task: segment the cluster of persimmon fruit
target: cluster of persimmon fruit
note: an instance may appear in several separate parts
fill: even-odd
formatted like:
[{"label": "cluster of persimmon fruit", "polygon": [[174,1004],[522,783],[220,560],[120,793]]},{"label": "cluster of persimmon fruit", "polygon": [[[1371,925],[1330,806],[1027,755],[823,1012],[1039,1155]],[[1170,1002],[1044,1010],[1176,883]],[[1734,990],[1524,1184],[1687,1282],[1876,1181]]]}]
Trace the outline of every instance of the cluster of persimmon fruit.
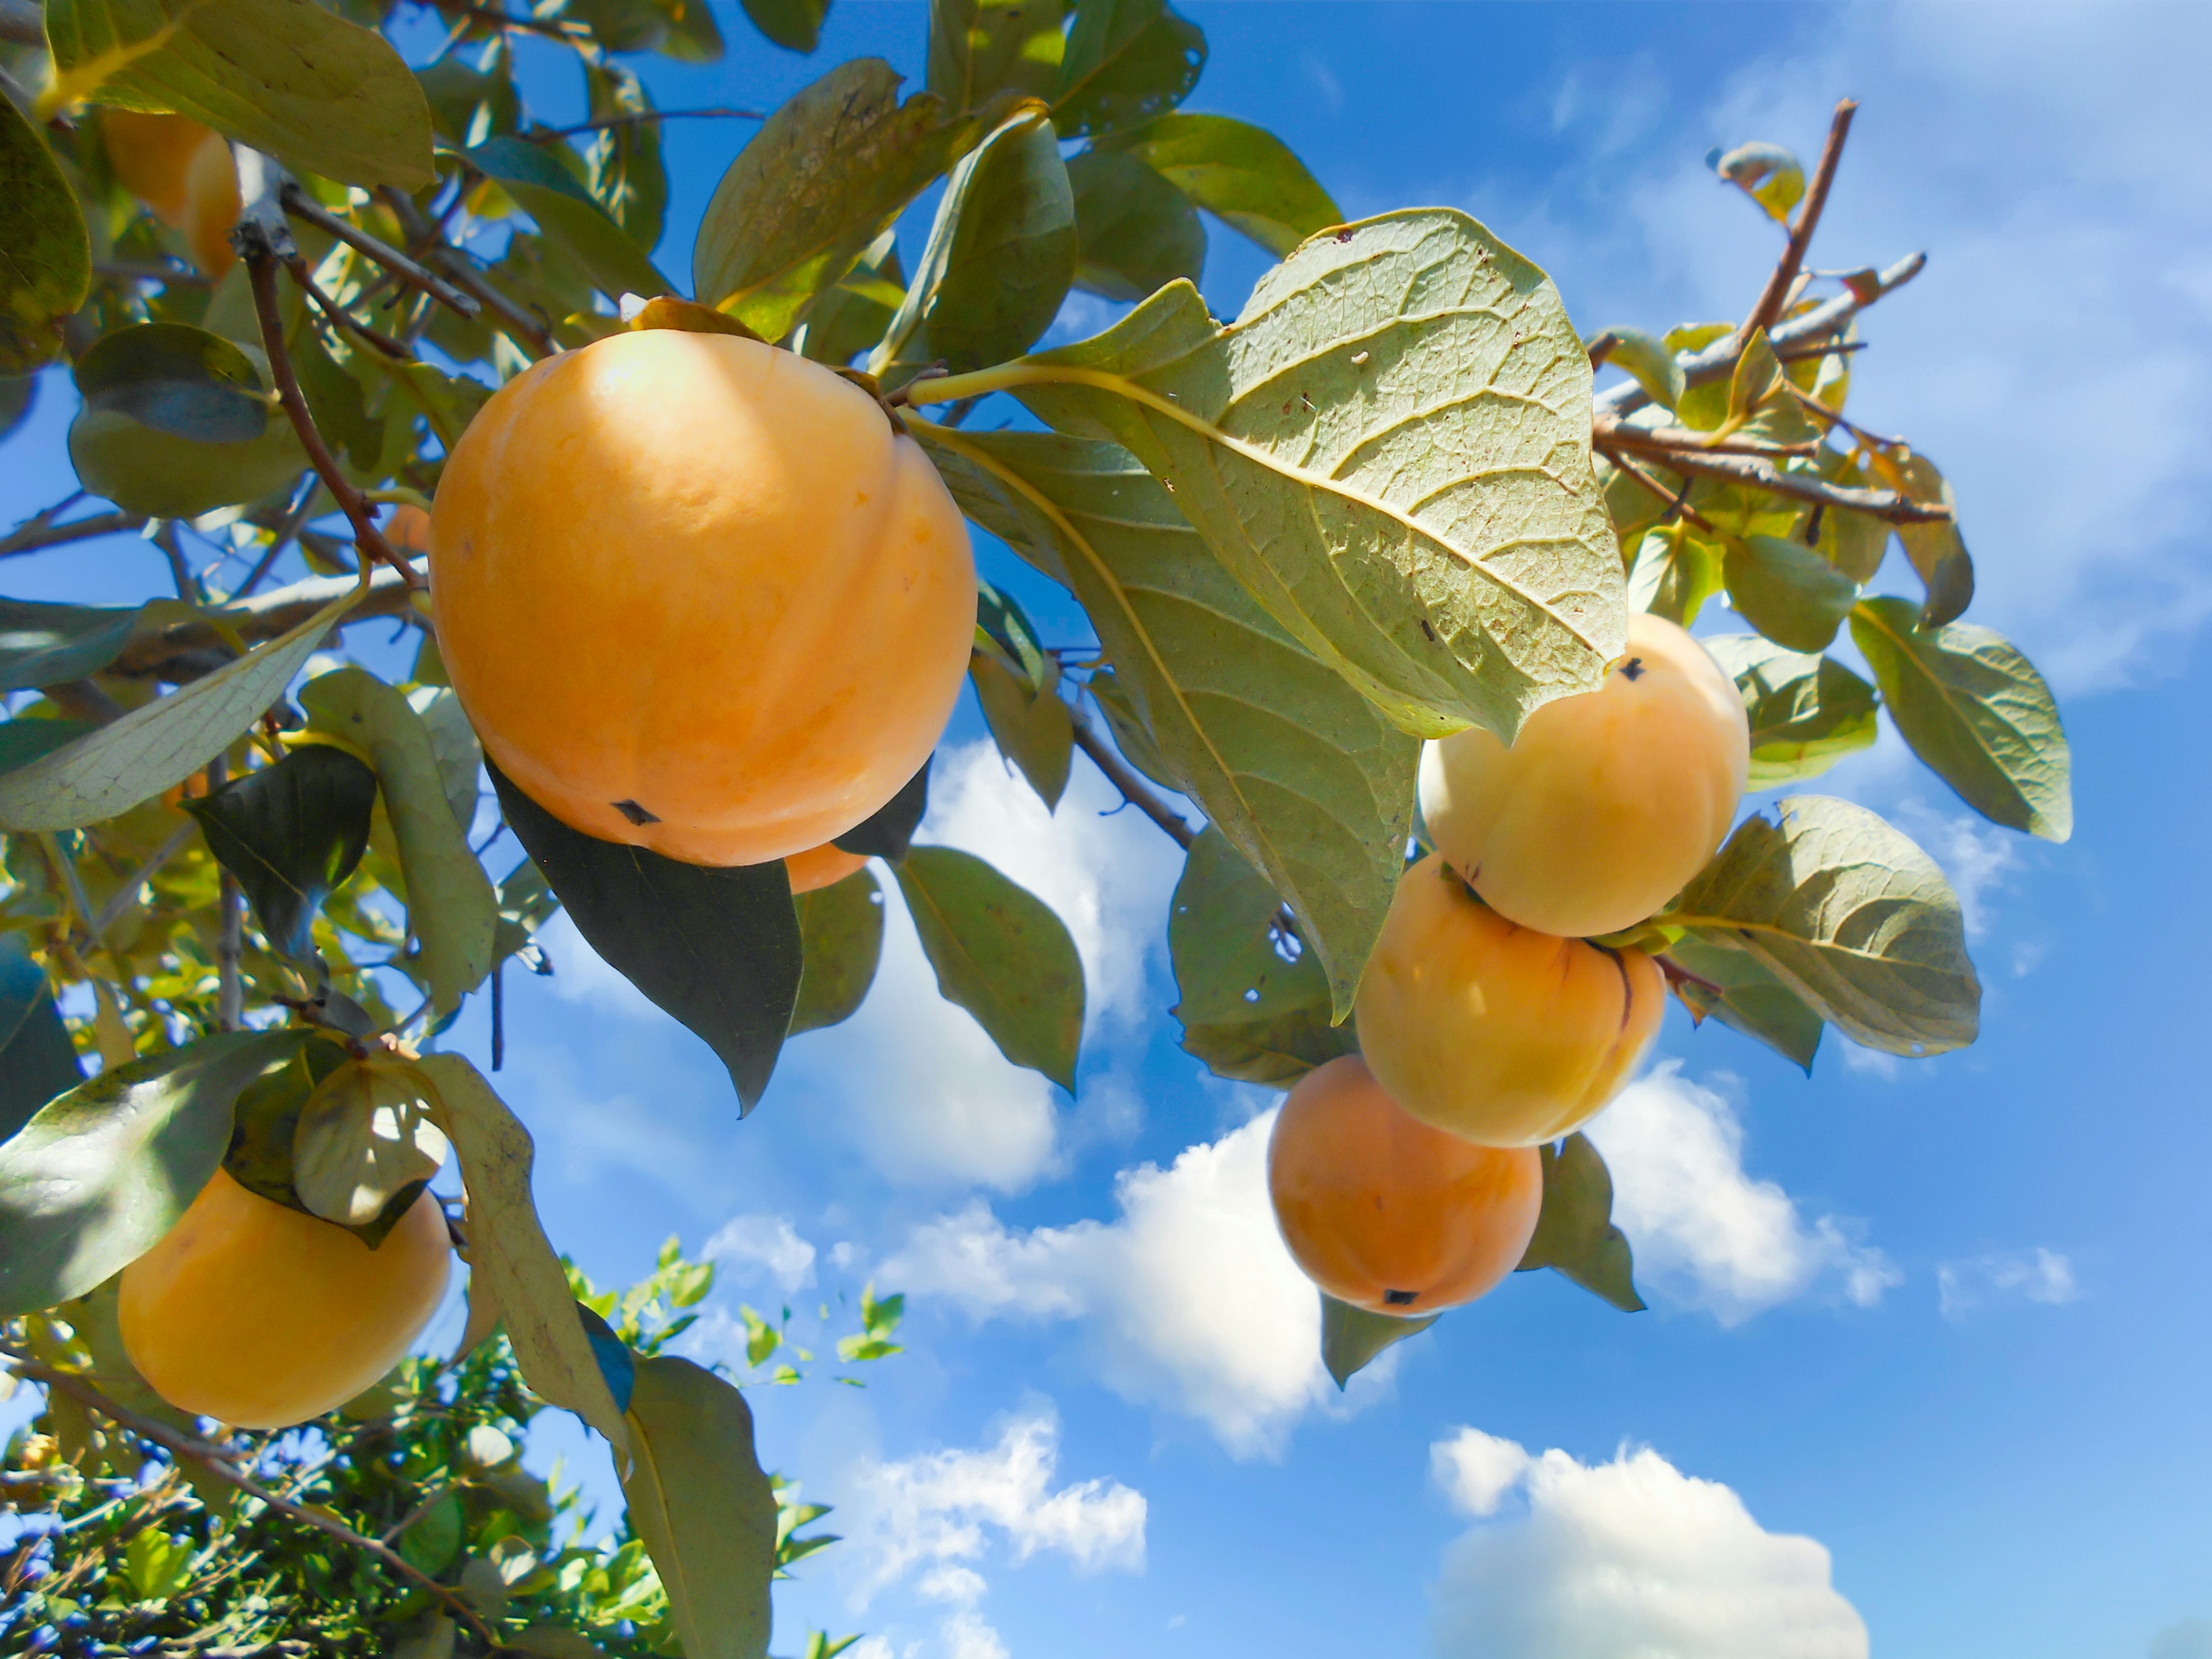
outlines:
[{"label": "cluster of persimmon fruit", "polygon": [[[978,586],[964,521],[933,465],[867,389],[793,353],[735,335],[642,328],[543,360],[494,393],[447,458],[428,524],[434,631],[446,671],[492,762],[532,799],[575,830],[702,866],[785,863],[795,893],[830,885],[866,861],[833,843],[884,808],[928,761],[957,700],[973,645]],[[374,1249],[352,1231],[258,1194],[219,1170],[166,1236],[122,1273],[119,1321],[126,1350],[143,1377],[173,1406],[240,1427],[279,1429],[331,1411],[371,1385],[409,1350],[444,1298],[452,1254],[444,1209],[428,1189]]]},{"label": "cluster of persimmon fruit", "polygon": [[1330,1297],[1374,1313],[1417,1319],[1480,1297],[1523,1260],[1543,1205],[1541,1147],[1573,1132],[1616,1097],[1656,1033],[1666,999],[1664,974],[1645,951],[1601,942],[1649,921],[1705,865],[1728,831],[1747,779],[1749,721],[1738,689],[1692,635],[1662,617],[1631,615],[1626,653],[1596,690],[1548,702],[1528,719],[1510,747],[1478,727],[1424,745],[1418,797],[1430,851],[1404,871],[1354,1002],[1358,1050],[1312,1070],[1291,1088],[1270,1136],[1267,1177],[1278,1227],[1301,1269]]}]

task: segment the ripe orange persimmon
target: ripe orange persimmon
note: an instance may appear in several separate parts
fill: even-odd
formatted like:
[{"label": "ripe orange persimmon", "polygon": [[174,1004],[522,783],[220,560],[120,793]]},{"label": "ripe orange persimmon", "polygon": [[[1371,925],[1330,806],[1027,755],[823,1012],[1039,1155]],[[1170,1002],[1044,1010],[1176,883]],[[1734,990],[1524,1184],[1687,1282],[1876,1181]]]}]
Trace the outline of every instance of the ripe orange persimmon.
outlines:
[{"label": "ripe orange persimmon", "polygon": [[1344,1055],[1310,1072],[1291,1089],[1269,1137],[1268,1184],[1279,1228],[1300,1268],[1331,1297],[1375,1312],[1413,1318],[1474,1300],[1501,1282],[1521,1261],[1537,1223],[1543,1194],[1540,1157],[1534,1147],[1481,1146],[1423,1123],[1392,1101],[1360,1057]]},{"label": "ripe orange persimmon", "polygon": [[397,1363],[440,1304],[447,1282],[451,1249],[442,1211],[434,1197],[424,1193],[374,1251],[349,1231],[258,1196],[219,1170],[169,1232],[122,1273],[118,1314],[125,1347],[142,1376],[170,1404],[236,1426],[273,1430],[319,1416],[367,1389]]},{"label": "ripe orange persimmon", "polygon": [[1641,612],[1629,617],[1627,654],[1598,691],[1547,702],[1528,719],[1510,750],[1479,727],[1425,745],[1420,768],[1419,803],[1432,843],[1492,907],[1520,925],[1564,936],[1597,936],[1630,927],[1654,915],[1705,865],[1728,831],[1747,781],[1749,736],[1746,708],[1735,685],[1692,635],[1671,622]]},{"label": "ripe orange persimmon", "polygon": [[785,858],[791,891],[795,895],[830,886],[866,865],[867,855],[848,852],[830,842]]},{"label": "ripe orange persimmon", "polygon": [[1435,1127],[1488,1146],[1528,1146],[1556,1139],[1591,1117],[1618,1092],[1657,1030],[1666,1000],[1663,976],[1651,957],[1638,950],[1615,951],[1518,927],[1480,900],[1439,855],[1431,854],[1403,876],[1357,995],[1356,1020],[1361,1049],[1382,1087],[1407,1112]]},{"label": "ripe orange persimmon", "polygon": [[817,363],[738,336],[654,329],[617,335],[538,363],[497,392],[468,428],[445,469],[433,512],[431,574],[437,634],[446,669],[489,755],[523,791],[575,829],[701,865],[760,863],[818,848],[873,814],[918,772],[944,729],[968,668],[978,591],[964,524],[933,465],[868,393]]},{"label": "ripe orange persimmon", "polygon": [[108,155],[117,179],[165,223],[183,233],[196,264],[210,277],[220,277],[235,259],[228,235],[240,217],[242,203],[234,161],[228,143],[210,129],[183,115],[141,113],[111,108],[101,112],[101,125]]}]

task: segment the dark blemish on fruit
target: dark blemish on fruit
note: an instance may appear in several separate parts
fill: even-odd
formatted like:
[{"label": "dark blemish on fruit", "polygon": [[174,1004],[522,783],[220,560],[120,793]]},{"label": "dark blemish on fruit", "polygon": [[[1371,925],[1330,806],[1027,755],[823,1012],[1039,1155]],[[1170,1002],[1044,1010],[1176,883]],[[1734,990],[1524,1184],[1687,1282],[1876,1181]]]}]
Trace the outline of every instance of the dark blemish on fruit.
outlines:
[{"label": "dark blemish on fruit", "polygon": [[1418,1298],[1418,1291],[1389,1289],[1384,1291],[1384,1299],[1386,1305],[1396,1307],[1411,1306]]},{"label": "dark blemish on fruit", "polygon": [[1624,663],[1620,671],[1632,683],[1640,678],[1644,670],[1640,657],[1632,657]]},{"label": "dark blemish on fruit", "polygon": [[641,826],[660,822],[659,817],[633,799],[624,799],[611,804],[632,825]]}]

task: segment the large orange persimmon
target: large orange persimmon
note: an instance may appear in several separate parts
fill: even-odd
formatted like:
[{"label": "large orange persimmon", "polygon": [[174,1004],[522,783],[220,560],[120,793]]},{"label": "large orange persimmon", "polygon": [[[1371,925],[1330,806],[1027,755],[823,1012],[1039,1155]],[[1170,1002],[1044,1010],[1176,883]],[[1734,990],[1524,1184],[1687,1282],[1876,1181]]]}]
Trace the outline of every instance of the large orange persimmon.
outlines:
[{"label": "large orange persimmon", "polygon": [[1267,1178],[1278,1224],[1291,1252],[1306,1274],[1332,1297],[1375,1312],[1413,1318],[1471,1301],[1488,1291],[1513,1271],[1525,1254],[1542,1205],[1540,1156],[1534,1147],[1495,1148],[1479,1146],[1423,1123],[1391,1100],[1361,1058],[1344,1055],[1310,1073],[1291,1089],[1269,1139]]},{"label": "large orange persimmon", "polygon": [[1435,1127],[1487,1146],[1534,1146],[1568,1133],[1601,1109],[1621,1087],[1657,1030],[1666,1000],[1663,975],[1650,957],[1638,950],[1611,950],[1516,926],[1478,898],[1439,854],[1431,854],[1405,872],[1357,994],[1355,1013],[1361,1049],[1382,1088],[1409,1113]]},{"label": "large orange persimmon", "polygon": [[122,1273],[118,1312],[124,1346],[140,1373],[171,1405],[240,1427],[271,1430],[300,1423],[333,1409],[374,1383],[401,1358],[441,1302],[449,1273],[450,1243],[442,1211],[434,1197],[424,1192],[374,1252],[351,1232],[255,1194],[219,1170],[167,1235]]},{"label": "large orange persimmon", "polygon": [[431,574],[438,640],[447,671],[491,758],[527,793],[574,829],[704,866],[756,864],[818,848],[875,813],[921,769],[946,724],[968,667],[978,591],[964,523],[928,459],[866,391],[795,354],[726,334],[645,329],[542,361],[501,388],[474,418],[446,466],[433,509]]},{"label": "large orange persimmon", "polygon": [[1495,909],[1522,926],[1565,936],[1601,935],[1630,927],[1654,915],[1705,865],[1728,831],[1747,781],[1749,738],[1747,713],[1738,689],[1692,636],[1670,621],[1638,612],[1629,618],[1627,653],[1597,691],[1547,702],[1529,718],[1511,749],[1476,727],[1424,745],[1419,787],[1422,813],[1433,843]]},{"label": "large orange persimmon", "polygon": [[210,277],[220,277],[235,259],[228,235],[240,216],[242,203],[234,156],[220,134],[182,115],[141,113],[110,108],[100,118],[106,150],[117,179],[165,223],[182,233],[197,265]]}]

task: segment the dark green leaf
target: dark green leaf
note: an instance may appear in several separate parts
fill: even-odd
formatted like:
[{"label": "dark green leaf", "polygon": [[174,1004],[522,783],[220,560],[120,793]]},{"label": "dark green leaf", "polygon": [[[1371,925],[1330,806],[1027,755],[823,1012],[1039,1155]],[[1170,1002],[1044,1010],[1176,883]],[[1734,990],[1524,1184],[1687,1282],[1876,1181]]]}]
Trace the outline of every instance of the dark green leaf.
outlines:
[{"label": "dark green leaf", "polygon": [[1826,1020],[1863,1045],[1899,1054],[1921,1056],[1971,1044],[1977,1032],[1980,988],[1966,951],[1959,901],[1942,872],[1923,851],[1879,817],[1849,802],[1808,795],[1778,802],[1776,822],[1754,815],[1741,823],[1719,854],[1661,920],[1690,927],[1717,946],[1745,950]]},{"label": "dark green leaf", "polygon": [[644,994],[709,1044],[728,1068],[745,1112],[763,1092],[793,1016],[803,965],[802,941],[782,861],[741,868],[715,869],[679,863],[641,848],[598,841],[570,828],[541,808],[488,763],[507,820],[588,944]]},{"label": "dark green leaf", "polygon": [[[1018,768],[1048,809],[1055,807],[1067,781],[1072,761],[1073,728],[1069,709],[1054,688],[1039,691],[1006,669],[994,656],[979,651],[972,654],[970,673],[985,720],[1001,753]],[[1058,680],[1055,663],[1052,679]]]},{"label": "dark green leaf", "polygon": [[1007,666],[1018,670],[1035,690],[1042,691],[1054,678],[1055,668],[1034,624],[1016,601],[988,582],[978,580],[978,626],[991,645],[1005,657]]},{"label": "dark green leaf", "polygon": [[209,443],[240,441],[259,436],[270,422],[270,405],[259,372],[236,344],[205,330],[179,323],[152,323],[119,330],[100,339],[75,368],[75,381],[88,409],[125,415],[153,429]]},{"label": "dark green leaf", "polygon": [[1070,136],[1104,133],[1172,110],[1194,89],[1206,60],[1206,44],[1202,30],[1159,0],[1076,0],[1053,107],[1055,123]]},{"label": "dark green leaf", "polygon": [[1279,258],[1309,236],[1342,222],[1341,210],[1285,144],[1265,130],[1225,116],[1176,112],[1098,137],[1096,148],[1125,152],[1143,161],[1197,205],[1212,213]]},{"label": "dark green leaf", "polygon": [[464,1541],[465,1513],[459,1496],[450,1490],[436,1497],[417,1519],[396,1540],[395,1547],[401,1556],[421,1572],[434,1577],[442,1575],[459,1556]]},{"label": "dark green leaf", "polygon": [[896,862],[906,856],[911,840],[927,811],[928,781],[933,757],[887,803],[867,819],[834,839],[833,843],[843,851]]},{"label": "dark green leaf", "polygon": [[[40,687],[85,678],[107,667],[133,636],[140,612],[136,607],[100,607],[0,599],[0,690],[9,690]],[[30,726],[67,724],[53,722],[10,722]],[[52,732],[33,732],[35,738],[51,738]]]},{"label": "dark green leaf", "polygon": [[1375,1313],[1345,1304],[1322,1292],[1322,1351],[1324,1364],[1341,1391],[1353,1376],[1386,1349],[1430,1328],[1440,1316],[1432,1315],[1419,1318],[1401,1318]]},{"label": "dark green leaf", "polygon": [[46,1103],[83,1082],[82,1070],[72,1042],[58,1013],[45,971],[32,957],[17,933],[0,934],[0,1144],[13,1137]]},{"label": "dark green leaf", "polygon": [[1912,750],[1972,806],[1991,821],[2055,842],[2067,841],[2071,833],[2070,755],[2057,705],[2046,683],[2015,647],[1993,630],[1957,623],[1930,629],[1918,627],[1912,606],[1904,600],[1884,597],[1860,604],[1852,615],[1852,636],[1873,671],[1893,720]]},{"label": "dark green leaf", "polygon": [[1718,945],[1695,933],[1687,933],[1666,950],[1666,957],[1696,979],[1674,981],[1675,992],[1699,1024],[1708,1017],[1770,1046],[1809,1074],[1824,1026],[1820,1015],[1749,952]]},{"label": "dark green leaf", "polygon": [[829,8],[829,0],[742,0],[744,10],[755,27],[773,43],[803,55],[814,52],[818,43],[820,28]]},{"label": "dark green leaf", "polygon": [[381,476],[386,439],[384,416],[370,414],[364,386],[332,356],[314,325],[305,319],[293,332],[289,346],[295,369],[316,427],[356,480],[372,481]]},{"label": "dark green leaf", "polygon": [[[36,374],[9,374],[0,372],[0,439],[5,439],[15,431],[35,404],[39,381]],[[0,323],[0,365],[3,365],[12,348],[8,341],[6,323]],[[0,236],[0,245],[4,245],[5,236]]]},{"label": "dark green leaf", "polygon": [[1571,1133],[1558,1147],[1542,1146],[1543,1200],[1537,1226],[1518,1268],[1522,1272],[1549,1267],[1625,1312],[1644,1311],[1645,1305],[1633,1286],[1632,1253],[1626,1238],[1611,1221],[1613,1188],[1607,1165],[1584,1134]]},{"label": "dark green leaf", "polygon": [[1352,1024],[1331,1025],[1330,986],[1316,957],[1280,926],[1281,904],[1276,894],[1215,826],[1208,826],[1193,844],[1171,902],[1167,936],[1180,999],[1172,1012],[1182,1025],[1182,1046],[1220,1077],[1284,1088],[1327,1060],[1357,1051]]},{"label": "dark green leaf", "polygon": [[880,376],[895,362],[916,367],[940,361],[954,374],[1006,362],[1034,345],[1057,315],[1074,275],[1077,242],[1073,196],[1054,127],[1031,110],[1012,118],[953,168],[908,292],[869,365]]},{"label": "dark green leaf", "polygon": [[1797,653],[1753,634],[1706,636],[1700,642],[1736,683],[1746,703],[1751,732],[1750,786],[1764,788],[1820,775],[1847,755],[1871,746],[1877,734],[1875,689],[1844,665],[1826,657]]},{"label": "dark green leaf", "polygon": [[58,73],[83,69],[101,54],[154,40],[165,26],[177,32],[100,81],[98,101],[132,109],[183,113],[302,171],[352,185],[416,188],[434,181],[431,120],[423,92],[398,52],[374,30],[345,21],[322,6],[278,0],[48,0],[46,28]]},{"label": "dark green leaf", "polygon": [[669,1599],[671,1614],[687,1659],[763,1659],[769,1637],[771,1581],[775,1567],[779,1509],[774,1492],[757,1458],[750,1412],[738,1389],[687,1359],[664,1355],[639,1360],[629,1413],[635,1460],[623,1485],[631,1523],[648,1549]]},{"label": "dark green leaf", "polygon": [[[668,33],[659,47],[662,54],[679,63],[699,64],[720,61],[725,51],[725,42],[707,0],[655,0],[669,18]],[[828,0],[820,0],[817,13],[826,13]]]},{"label": "dark green leaf", "polygon": [[1766,638],[1795,651],[1818,653],[1828,647],[1857,598],[1856,585],[1818,552],[1796,541],[1756,534],[1727,542],[1723,566],[1726,588],[1735,611]]},{"label": "dark green leaf", "polygon": [[917,846],[896,869],[901,887],[943,996],[971,1012],[1011,1062],[1036,1070],[1073,1092],[1085,999],[1083,968],[1066,927],[1047,905],[980,858],[949,848]]},{"label": "dark green leaf", "polygon": [[465,152],[469,164],[497,182],[548,237],[576,262],[602,292],[614,298],[630,292],[648,297],[673,291],[640,245],[543,145],[509,136],[489,139]]},{"label": "dark green leaf", "polygon": [[314,955],[312,926],[325,898],[351,875],[366,848],[377,791],[377,774],[350,754],[328,744],[314,744],[296,748],[275,765],[247,773],[204,797],[182,803],[199,821],[210,851],[237,878],[272,947],[302,961]]},{"label": "dark green leaf", "polygon": [[0,775],[21,768],[99,729],[99,722],[64,719],[46,719],[26,714],[0,723]]},{"label": "dark green leaf", "polygon": [[214,1174],[230,1138],[233,1110],[240,1090],[262,1073],[287,1063],[307,1036],[301,1030],[222,1034],[112,1068],[49,1102],[0,1150],[0,1315],[34,1311],[87,1292],[141,1255],[164,1236]]},{"label": "dark green leaf", "polygon": [[[82,305],[89,284],[91,253],[88,229],[74,190],[40,135],[10,99],[0,98],[7,106],[0,112],[0,375],[23,376],[60,355],[64,345],[56,325]],[[27,382],[6,388],[18,401],[1,426],[11,426],[29,397]]]},{"label": "dark green leaf", "polygon": [[270,1201],[311,1214],[295,1188],[292,1172],[294,1145],[300,1117],[317,1086],[351,1060],[350,1054],[338,1043],[320,1036],[310,1037],[284,1066],[271,1068],[246,1085],[237,1097],[230,1139],[222,1158],[222,1168],[237,1182]]},{"label": "dark green leaf", "polygon": [[1073,158],[1066,166],[1073,191],[1079,237],[1074,284],[1114,300],[1140,300],[1179,276],[1196,283],[1202,273],[1206,245],[1205,231],[1190,201],[1175,186],[1133,155],[1093,149]]},{"label": "dark green leaf", "polygon": [[886,231],[869,246],[839,282],[815,298],[795,339],[796,349],[810,359],[835,366],[846,366],[857,353],[872,349],[882,338],[904,296],[905,279],[895,245],[895,231]]},{"label": "dark green leaf", "polygon": [[884,927],[884,899],[872,872],[863,868],[829,886],[794,896],[804,946],[805,962],[789,1035],[839,1024],[856,1012],[867,994],[878,966]]},{"label": "dark green leaf", "polygon": [[1063,0],[931,0],[927,87],[954,109],[965,111],[979,107],[1001,91],[1048,100],[1056,89],[1065,45]]},{"label": "dark green leaf", "polygon": [[[499,921],[495,955],[500,962],[525,951],[537,933],[561,908],[535,864],[526,856],[498,887]],[[538,955],[530,960],[536,972],[550,972]]]},{"label": "dark green leaf", "polygon": [[[1818,539],[1820,553],[1850,578],[1863,586],[1873,580],[1883,562],[1892,532],[1887,522],[1853,510],[1829,507],[1820,514]],[[1816,454],[1821,476],[1843,488],[1868,488],[1872,482],[1850,457],[1824,446]]]}]

